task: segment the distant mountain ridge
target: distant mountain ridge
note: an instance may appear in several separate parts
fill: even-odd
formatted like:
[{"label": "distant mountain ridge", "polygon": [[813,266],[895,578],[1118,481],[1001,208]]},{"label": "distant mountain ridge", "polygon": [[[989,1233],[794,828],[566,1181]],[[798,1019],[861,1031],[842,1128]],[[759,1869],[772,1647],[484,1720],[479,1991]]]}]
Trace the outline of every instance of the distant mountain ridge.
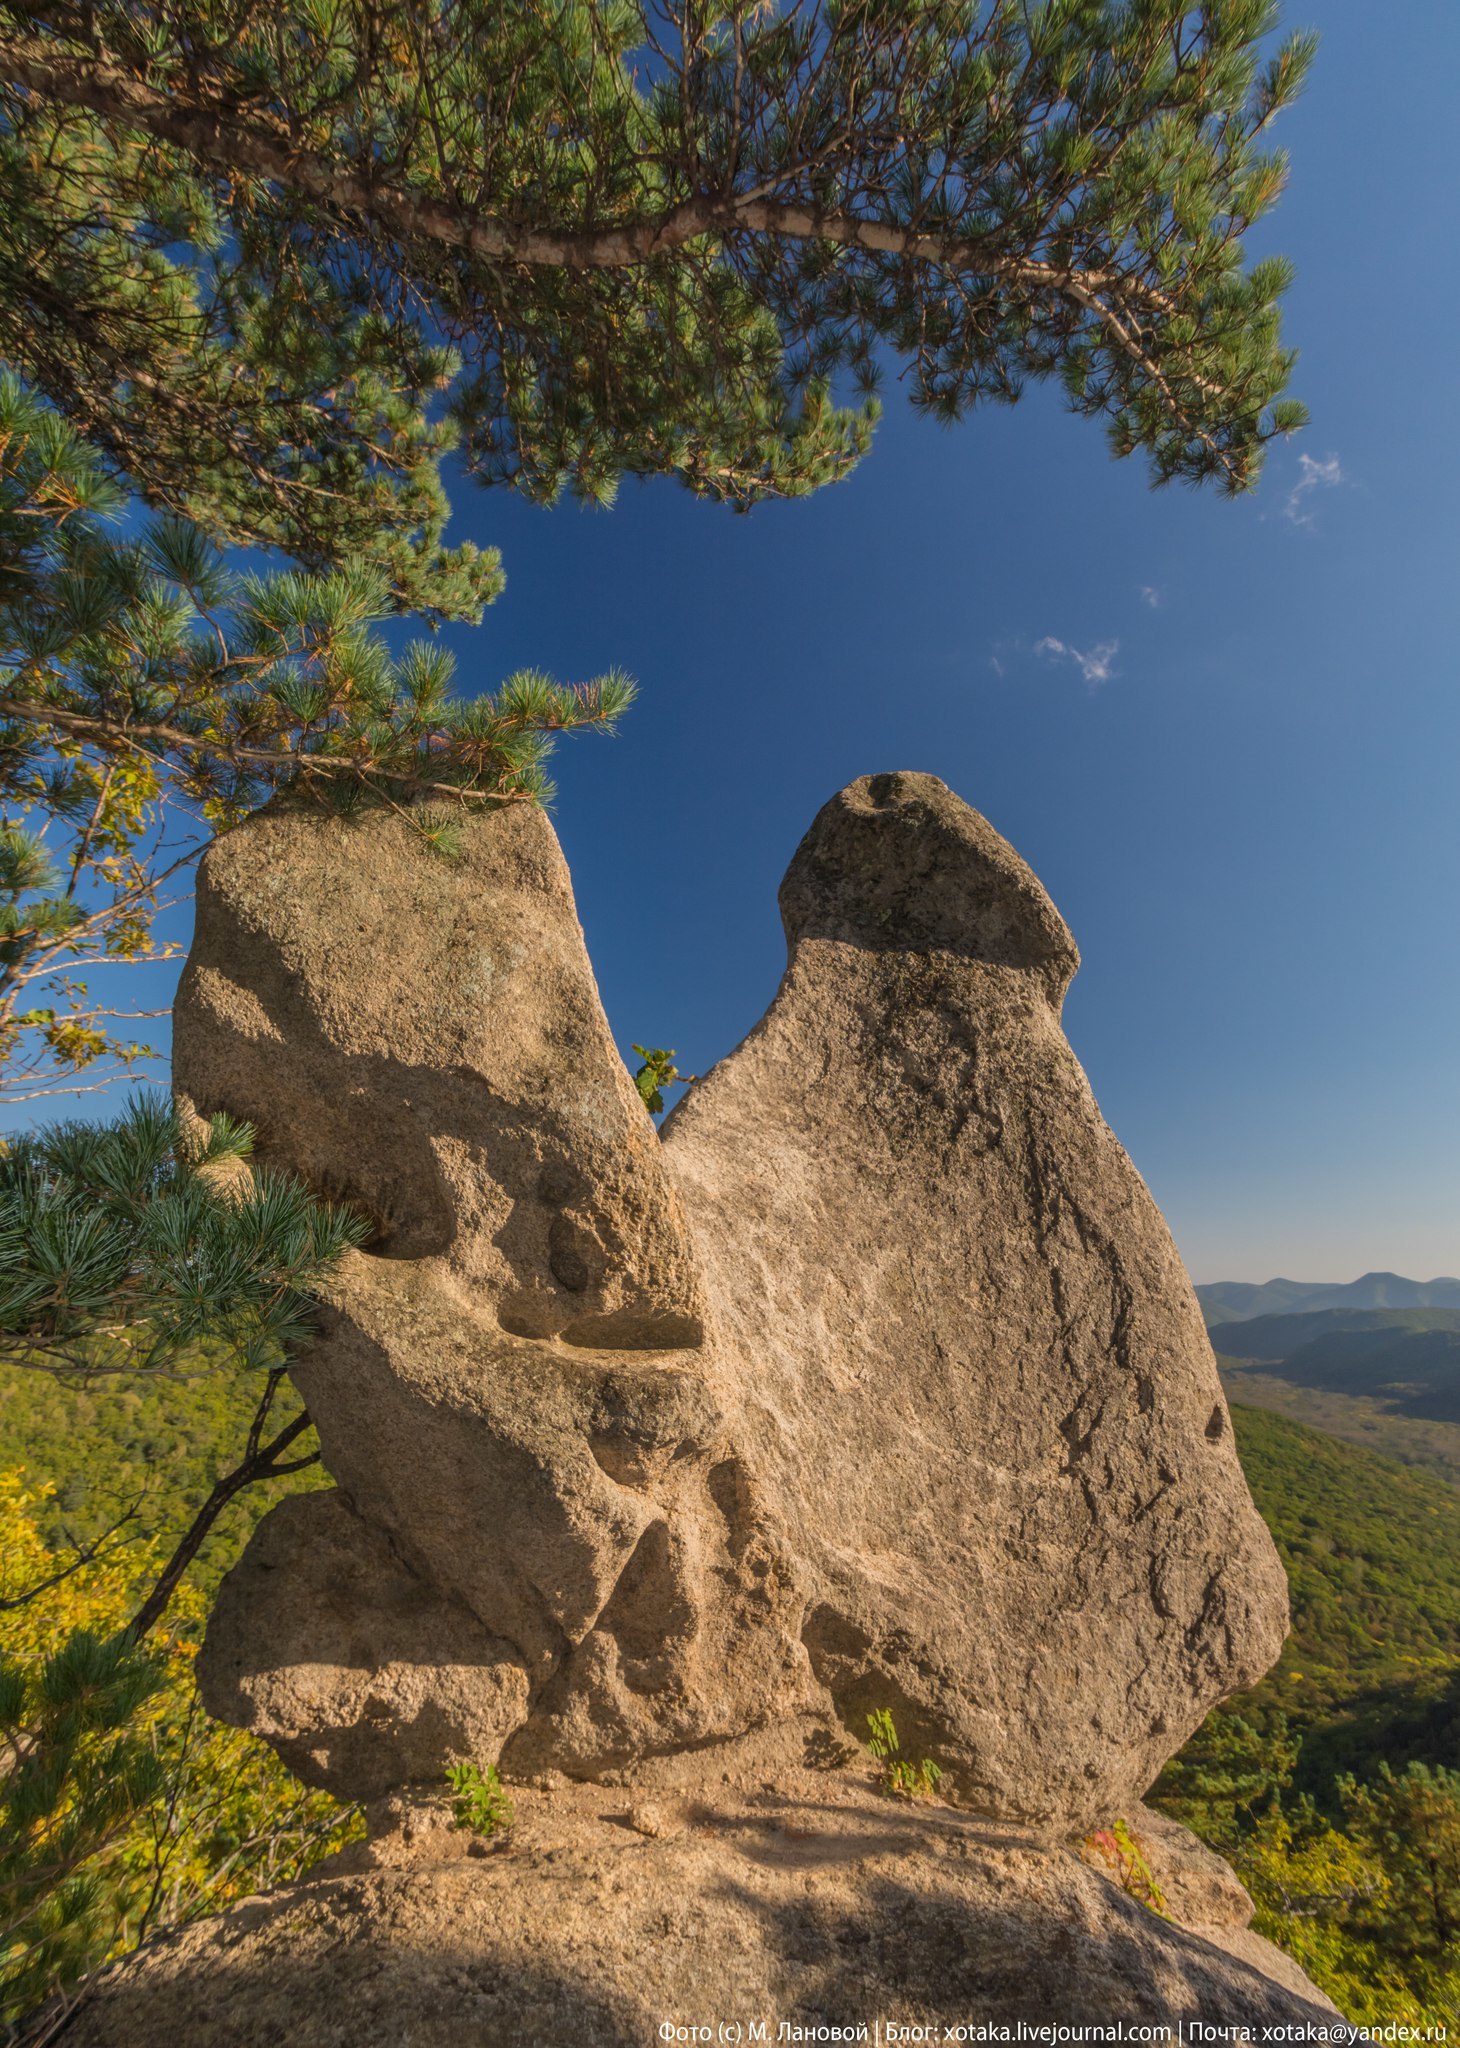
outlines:
[{"label": "distant mountain ridge", "polygon": [[1195,1288],[1209,1329],[1257,1317],[1336,1309],[1359,1310],[1460,1309],[1460,1278],[1443,1276],[1423,1283],[1389,1272],[1371,1272],[1350,1283],[1307,1283],[1280,1278],[1264,1283],[1218,1282]]},{"label": "distant mountain ridge", "polygon": [[1218,1324],[1212,1332],[1214,1344],[1230,1367],[1269,1374],[1293,1386],[1374,1401],[1390,1413],[1460,1425],[1460,1309],[1346,1310],[1329,1309],[1261,1316]]},{"label": "distant mountain ridge", "polygon": [[[1319,1340],[1345,1339],[1346,1348],[1355,1355],[1407,1342],[1418,1353],[1424,1339],[1460,1340],[1460,1307],[1380,1310],[1326,1309],[1298,1311],[1231,1320],[1213,1326],[1221,1335],[1215,1348],[1233,1359],[1276,1361],[1290,1359]],[[1444,1346],[1432,1344],[1436,1356]]]}]

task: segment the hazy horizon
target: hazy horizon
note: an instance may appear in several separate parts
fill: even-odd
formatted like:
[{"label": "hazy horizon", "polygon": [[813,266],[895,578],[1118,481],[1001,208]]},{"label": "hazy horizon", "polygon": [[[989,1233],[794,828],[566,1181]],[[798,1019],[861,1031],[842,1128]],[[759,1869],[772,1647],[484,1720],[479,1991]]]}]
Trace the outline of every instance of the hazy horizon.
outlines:
[{"label": "hazy horizon", "polygon": [[1300,1275],[1289,1273],[1274,1273],[1259,1281],[1253,1281],[1244,1276],[1224,1274],[1202,1279],[1192,1274],[1193,1285],[1202,1288],[1224,1285],[1272,1286],[1278,1284],[1317,1287],[1350,1286],[1363,1279],[1380,1276],[1398,1279],[1420,1287],[1448,1284],[1460,1285],[1460,1275],[1437,1273],[1430,1275],[1405,1274],[1388,1267],[1370,1267],[1346,1277]]}]

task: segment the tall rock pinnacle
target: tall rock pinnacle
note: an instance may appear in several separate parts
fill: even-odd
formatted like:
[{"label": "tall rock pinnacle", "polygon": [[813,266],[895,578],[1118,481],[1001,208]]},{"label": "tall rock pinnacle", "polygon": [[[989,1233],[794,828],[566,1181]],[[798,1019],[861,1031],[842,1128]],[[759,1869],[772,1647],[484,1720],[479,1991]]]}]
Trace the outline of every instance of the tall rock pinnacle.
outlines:
[{"label": "tall rock pinnacle", "polygon": [[208,855],[176,1026],[176,1086],[198,1111],[254,1121],[263,1158],[366,1210],[377,1238],[341,1269],[320,1337],[294,1368],[336,1489],[288,1500],[266,1517],[222,1591],[199,1669],[209,1708],[268,1737],[303,1777],[355,1796],[438,1779],[453,1755],[586,1779],[759,1732],[865,1726],[868,1712],[890,1707],[908,1752],[937,1759],[955,1798],[999,1817],[1079,1827],[1121,1810],[1223,1695],[1256,1679],[1278,1653],[1287,1620],[1282,1569],[1246,1492],[1199,1309],[1159,1212],[1098,1111],[1057,1018],[1078,954],[1037,879],[990,826],[929,775],[864,778],[823,807],[781,890],[791,962],[769,1014],[656,1133],[617,1056],[598,1001],[561,854],[541,812],[507,806],[468,824],[464,856],[444,862],[394,814],[351,823],[280,805],[232,832]]}]

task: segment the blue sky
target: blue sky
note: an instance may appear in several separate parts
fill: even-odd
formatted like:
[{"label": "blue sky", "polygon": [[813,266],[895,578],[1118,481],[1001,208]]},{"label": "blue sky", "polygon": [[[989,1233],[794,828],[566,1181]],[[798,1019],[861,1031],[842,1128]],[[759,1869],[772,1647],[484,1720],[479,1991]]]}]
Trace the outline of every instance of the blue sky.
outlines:
[{"label": "blue sky", "polygon": [[734,1046],[772,997],[784,959],[774,891],[799,837],[825,797],[857,774],[905,766],[936,772],[989,817],[1042,875],[1085,954],[1065,1015],[1102,1107],[1164,1208],[1195,1278],[1346,1278],[1375,1265],[1419,1275],[1460,1271],[1460,1137],[1456,628],[1457,266],[1437,258],[1455,202],[1452,84],[1460,68],[1460,13],[1451,0],[1408,0],[1379,24],[1370,0],[1318,0],[1287,18],[1324,36],[1309,90],[1280,133],[1294,160],[1290,190],[1261,233],[1300,268],[1286,317],[1313,426],[1273,452],[1259,495],[1239,504],[1183,491],[1155,492],[1046,390],[947,430],[914,420],[893,386],[875,450],[848,484],[740,519],[666,484],[627,488],[611,513],[536,509],[500,494],[463,493],[456,531],[503,546],[509,588],[477,633],[454,635],[468,687],[532,663],[574,679],[618,663],[636,675],[643,695],[615,741],[583,739],[560,752],[558,818],[609,1015],[620,1040],[669,1045],[697,1072]]},{"label": "blue sky", "polygon": [[851,480],[808,501],[734,517],[667,484],[626,488],[612,512],[541,508],[463,486],[454,532],[503,547],[509,586],[479,631],[451,633],[466,688],[489,687],[523,664],[575,680],[616,664],[636,675],[642,695],[617,740],[581,739],[559,753],[557,814],[607,1009],[619,1039],[670,1046],[697,1072],[731,1049],[766,1007],[785,961],[774,891],[818,805],[857,774],[906,767],[936,772],[987,815],[1043,877],[1085,955],[1065,1019],[1103,1109],[1163,1206],[1195,1279],[1347,1278],[1375,1266],[1422,1276],[1460,1271],[1460,981],[1456,928],[1460,695],[1456,688],[1458,270],[1447,255],[1456,195],[1451,94],[1460,66],[1460,11],[1451,0],[1314,0],[1286,17],[1324,37],[1307,95],[1280,130],[1294,162],[1290,190],[1256,242],[1298,262],[1286,320],[1313,426],[1274,453],[1255,499],[1150,491],[1137,463],[1112,463],[1097,427],[1064,414],[1051,390],[945,430],[913,419],[893,384],[875,450]]}]

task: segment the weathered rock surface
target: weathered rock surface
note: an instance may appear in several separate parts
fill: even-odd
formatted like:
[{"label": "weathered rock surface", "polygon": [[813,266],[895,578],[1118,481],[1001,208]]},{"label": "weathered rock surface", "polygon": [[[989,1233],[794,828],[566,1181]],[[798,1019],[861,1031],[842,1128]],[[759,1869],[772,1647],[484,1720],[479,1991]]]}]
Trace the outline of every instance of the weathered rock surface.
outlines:
[{"label": "weathered rock surface", "polygon": [[[355,1868],[251,1902],[161,1941],[107,1974],[66,2035],[76,2048],[137,2048],[141,2042],[184,2041],[191,2048],[349,2048],[378,2041],[410,2048],[652,2048],[662,2027],[733,2027],[775,2043],[779,2027],[924,2026],[941,2042],[944,2026],[1196,2021],[1258,2033],[1264,2025],[1337,2025],[1336,2011],[1288,1960],[1247,1929],[1245,1894],[1195,1885],[1199,1902],[1222,1915],[1185,1926],[1156,1917],[1067,1849],[946,1810],[894,1804],[847,1774],[794,1773],[774,1790],[715,1785],[660,1796],[656,1831],[633,1824],[631,1807],[599,1787],[520,1795],[517,1824],[503,1845],[469,1857],[465,1838],[422,1827],[348,1856]],[[1177,1913],[1184,1857],[1200,1848],[1170,1826],[1147,1842],[1171,1912]]]},{"label": "weathered rock surface", "polygon": [[494,1324],[521,1337],[644,1349],[698,1344],[701,1309],[681,1215],[659,1163],[657,1137],[607,1030],[574,908],[567,868],[546,815],[531,805],[509,805],[468,827],[461,859],[436,857],[401,816],[378,812],[356,827],[311,808],[274,804],[212,848],[200,874],[196,933],[178,997],[174,1058],[178,1087],[206,1110],[247,1100],[265,1158],[290,1165],[321,1192],[354,1200],[377,1222],[376,1254],[393,1262],[438,1259],[462,1293],[489,1306]]},{"label": "weathered rock surface", "polygon": [[443,862],[399,816],[375,814],[360,828],[306,809],[274,807],[218,843],[200,875],[197,932],[175,1010],[176,1088],[204,1116],[224,1109],[257,1125],[259,1156],[361,1206],[378,1225],[373,1250],[350,1259],[321,1338],[295,1372],[339,1491],[293,1500],[265,1520],[226,1584],[198,1670],[211,1710],[266,1734],[304,1778],[359,1797],[419,1778],[435,1782],[469,1726],[482,1759],[531,1722],[551,1760],[588,1770],[728,1736],[807,1706],[813,1694],[793,1578],[728,1455],[728,1430],[699,1368],[704,1303],[657,1136],[604,1022],[560,850],[544,813],[517,805],[469,827],[464,858]]},{"label": "weathered rock surface", "polygon": [[1284,1575],[1242,1478],[1201,1315],[1172,1240],[1141,1179],[1103,1121],[1058,1019],[1079,956],[1039,881],[988,824],[930,776],[886,775],[855,783],[820,812],[780,892],[791,965],[764,1022],[689,1095],[664,1134],[717,1317],[715,1361],[734,1377],[742,1455],[778,1508],[809,1594],[802,1640],[847,1726],[890,1704],[906,1747],[946,1760],[959,1795],[982,1810],[1033,1820],[1109,1813],[1146,1786],[1219,1697],[1259,1677],[1278,1654],[1287,1623]]},{"label": "weathered rock surface", "polygon": [[438,1777],[452,1753],[586,1779],[815,1717],[862,1735],[871,1708],[891,1707],[908,1753],[937,1758],[959,1800],[1006,1819],[1082,1827],[1125,1809],[1217,1700],[1267,1668],[1286,1627],[1283,1574],[1242,1480],[1203,1322],[1160,1214],[1099,1114],[1057,1019],[1077,953],[1039,882],[995,832],[930,776],[864,779],[824,807],[782,890],[791,965],[764,1023],[686,1099],[660,1141],[617,1057],[599,1006],[561,855],[541,813],[507,808],[471,825],[465,859],[447,865],[394,815],[355,824],[279,808],[232,833],[208,857],[175,1036],[177,1084],[205,1116],[223,1109],[258,1124],[264,1156],[367,1208],[380,1236],[342,1272],[325,1332],[296,1372],[338,1487],[267,1517],[224,1589],[199,1669],[211,1709],[267,1734],[302,1775],[359,1796]]}]

